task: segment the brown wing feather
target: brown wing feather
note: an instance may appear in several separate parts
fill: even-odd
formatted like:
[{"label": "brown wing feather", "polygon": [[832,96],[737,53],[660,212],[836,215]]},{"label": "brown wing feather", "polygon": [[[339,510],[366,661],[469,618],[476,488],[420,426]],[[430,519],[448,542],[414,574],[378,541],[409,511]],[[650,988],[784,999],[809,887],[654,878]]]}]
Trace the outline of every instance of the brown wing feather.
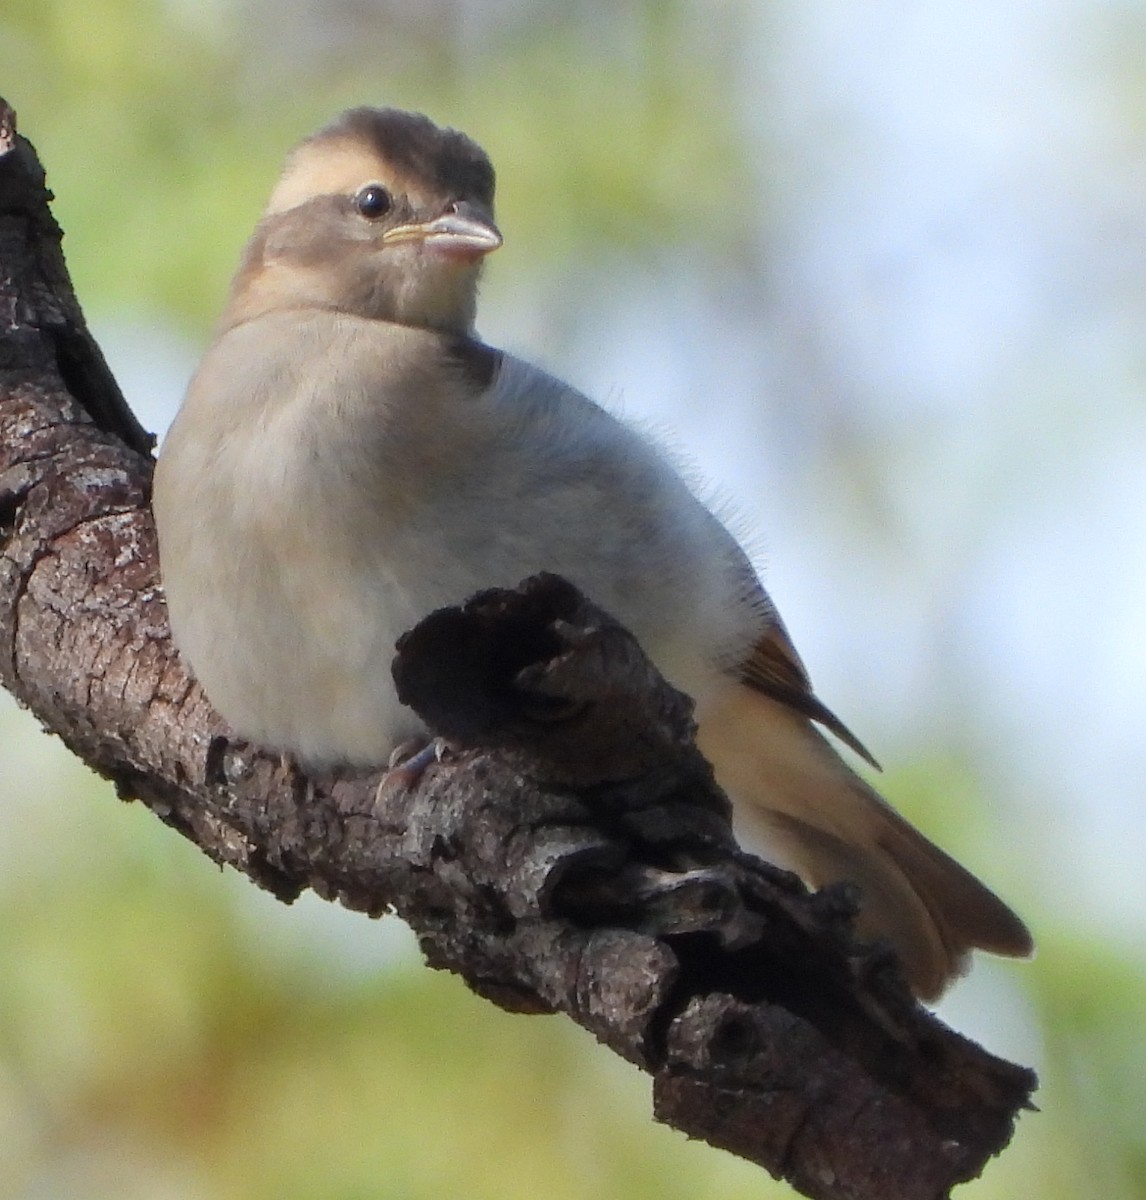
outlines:
[{"label": "brown wing feather", "polygon": [[744,682],[757,691],[822,725],[877,770],[881,770],[879,763],[853,733],[814,694],[807,672],[784,627],[778,617],[773,616],[768,629],[756,642],[747,659],[739,666],[739,675]]}]

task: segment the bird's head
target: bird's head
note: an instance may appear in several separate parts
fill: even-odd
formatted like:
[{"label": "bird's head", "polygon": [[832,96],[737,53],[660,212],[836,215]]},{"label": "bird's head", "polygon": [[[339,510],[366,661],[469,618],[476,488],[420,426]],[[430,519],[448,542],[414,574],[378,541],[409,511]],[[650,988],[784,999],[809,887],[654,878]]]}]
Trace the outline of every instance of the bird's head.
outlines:
[{"label": "bird's head", "polygon": [[494,171],[482,148],[461,133],[436,126],[425,116],[388,109],[359,108],[350,110],[292,150],[235,279],[225,325],[233,325],[274,310],[314,307],[453,333],[468,333],[474,321],[478,278],[484,256],[502,244],[493,216]]}]

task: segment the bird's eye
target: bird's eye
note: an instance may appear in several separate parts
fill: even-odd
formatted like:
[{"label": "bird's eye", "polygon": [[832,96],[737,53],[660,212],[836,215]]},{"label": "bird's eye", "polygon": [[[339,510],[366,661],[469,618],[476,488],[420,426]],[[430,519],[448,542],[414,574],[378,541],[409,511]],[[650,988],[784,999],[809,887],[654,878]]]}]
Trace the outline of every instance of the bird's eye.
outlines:
[{"label": "bird's eye", "polygon": [[376,219],[385,215],[391,209],[393,202],[390,193],[382,186],[378,184],[369,184],[360,189],[355,198],[355,204],[360,214],[369,219]]}]

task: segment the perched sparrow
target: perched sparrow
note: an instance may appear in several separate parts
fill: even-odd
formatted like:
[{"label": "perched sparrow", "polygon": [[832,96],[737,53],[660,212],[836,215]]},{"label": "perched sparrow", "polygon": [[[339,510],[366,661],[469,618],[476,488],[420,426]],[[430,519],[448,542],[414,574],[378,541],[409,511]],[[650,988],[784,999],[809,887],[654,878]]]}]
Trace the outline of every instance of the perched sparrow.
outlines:
[{"label": "perched sparrow", "polygon": [[224,315],[161,451],[153,492],[163,574],[175,639],[214,704],[239,734],[312,764],[384,764],[394,745],[423,731],[396,698],[390,670],[396,638],[433,610],[544,570],[563,575],[630,629],[668,680],[696,700],[700,745],[734,802],[740,836],[815,885],[846,878],[863,888],[862,932],[891,938],[917,994],[932,999],[964,968],[971,948],[1025,956],[1033,945],[1021,920],[972,875],[918,833],[847,766],[814,725],[821,724],[866,758],[866,751],[816,697],[781,620],[739,546],[653,445],[568,385],[475,339],[477,281],[484,257],[503,241],[493,219],[494,169],[470,139],[410,113],[362,108],[348,112],[294,150],[244,254]]}]

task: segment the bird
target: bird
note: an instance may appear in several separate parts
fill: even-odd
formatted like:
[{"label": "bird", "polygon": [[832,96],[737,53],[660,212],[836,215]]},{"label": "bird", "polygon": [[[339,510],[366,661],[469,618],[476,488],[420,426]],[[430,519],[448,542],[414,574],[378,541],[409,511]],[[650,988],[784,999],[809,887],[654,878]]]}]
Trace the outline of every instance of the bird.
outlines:
[{"label": "bird", "polygon": [[918,998],[934,1001],[967,967],[974,948],[1017,958],[1033,952],[1032,938],[1022,920],[982,882],[908,823],[848,762],[824,731],[875,765],[865,748],[819,699],[782,620],[738,541],[700,500],[660,446],[577,390],[519,357],[486,345],[475,332],[478,286],[485,259],[504,241],[494,218],[495,173],[487,154],[465,134],[396,108],[350,108],[292,150],[239,263],[224,310],[158,455],[153,496],[162,577],[174,641],[213,705],[238,735],[311,767],[383,765],[397,746],[427,734],[397,697],[390,669],[397,639],[432,611],[543,571],[562,575],[632,632],[665,679],[694,700],[698,744],[733,803],[736,836],[814,887],[847,880],[860,888],[860,936],[889,939]]}]

